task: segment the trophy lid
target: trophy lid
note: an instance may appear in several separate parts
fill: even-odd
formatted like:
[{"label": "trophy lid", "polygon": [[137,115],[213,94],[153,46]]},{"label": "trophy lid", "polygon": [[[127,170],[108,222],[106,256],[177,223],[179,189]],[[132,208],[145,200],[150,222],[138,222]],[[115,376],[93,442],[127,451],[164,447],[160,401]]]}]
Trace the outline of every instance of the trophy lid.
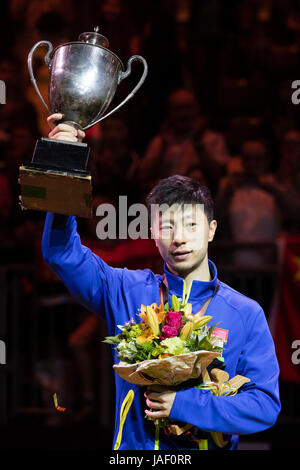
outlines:
[{"label": "trophy lid", "polygon": [[107,38],[99,33],[98,34],[99,28],[97,25],[94,29],[94,32],[85,32],[80,34],[78,38],[78,40],[84,42],[108,48],[109,44],[109,42]]}]

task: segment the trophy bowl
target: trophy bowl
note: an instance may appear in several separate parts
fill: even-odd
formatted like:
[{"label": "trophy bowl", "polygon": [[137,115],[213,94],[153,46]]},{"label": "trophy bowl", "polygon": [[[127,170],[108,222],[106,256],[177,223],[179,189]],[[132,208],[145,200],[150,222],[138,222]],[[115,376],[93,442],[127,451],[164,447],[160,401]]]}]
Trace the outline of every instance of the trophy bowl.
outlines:
[{"label": "trophy bowl", "polygon": [[[61,112],[64,116],[62,122],[68,122],[81,129],[86,130],[113,113],[133,97],[145,80],[148,70],[147,63],[143,57],[135,55],[128,60],[126,72],[120,58],[108,49],[108,40],[102,35],[98,33],[98,26],[94,31],[80,34],[79,41],[70,42],[59,46],[53,51],[53,45],[48,41],[40,41],[34,45],[28,56],[28,67],[31,80],[42,102],[50,114]],[[32,64],[34,52],[41,46],[48,46],[48,51],[45,57],[45,62],[50,71],[49,94],[50,109],[41,95],[34,76]],[[142,61],[144,68],[143,73],[137,85],[121,103],[108,113],[104,115],[112,100],[119,83],[131,74],[131,64],[135,61]]]}]

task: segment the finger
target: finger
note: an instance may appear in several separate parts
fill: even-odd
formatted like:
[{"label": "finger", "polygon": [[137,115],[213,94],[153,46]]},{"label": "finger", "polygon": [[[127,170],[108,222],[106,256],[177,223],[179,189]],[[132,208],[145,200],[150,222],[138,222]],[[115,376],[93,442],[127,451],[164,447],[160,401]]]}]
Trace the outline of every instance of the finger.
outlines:
[{"label": "finger", "polygon": [[53,129],[55,126],[57,121],[63,118],[65,116],[61,113],[55,113],[48,117],[47,116],[47,121],[51,129]]},{"label": "finger", "polygon": [[62,124],[58,124],[51,132],[50,130],[49,136],[52,136],[56,134],[57,132],[64,131],[68,132],[75,136],[77,136],[77,130],[72,126],[67,124],[61,123]]},{"label": "finger", "polygon": [[162,404],[160,402],[152,401],[149,399],[148,400],[147,398],[146,403],[149,408],[158,409],[156,410],[161,410],[162,408]]},{"label": "finger", "polygon": [[151,392],[145,392],[144,396],[147,398],[160,402],[164,401],[163,400],[163,397],[161,393]]},{"label": "finger", "polygon": [[145,414],[151,418],[153,419],[158,418],[168,417],[169,415],[166,410],[155,411],[145,410]]},{"label": "finger", "polygon": [[85,138],[85,134],[86,136],[85,132],[79,129],[78,130],[78,134],[77,132],[78,137],[82,139]]},{"label": "finger", "polygon": [[56,140],[60,140],[76,142],[78,141],[77,137],[67,132],[60,132],[48,138],[51,138]]}]

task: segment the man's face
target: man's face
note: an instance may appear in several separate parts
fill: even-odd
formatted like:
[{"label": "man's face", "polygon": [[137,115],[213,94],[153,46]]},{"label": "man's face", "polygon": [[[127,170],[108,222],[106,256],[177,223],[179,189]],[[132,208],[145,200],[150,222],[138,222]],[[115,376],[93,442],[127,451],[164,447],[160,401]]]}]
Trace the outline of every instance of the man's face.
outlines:
[{"label": "man's face", "polygon": [[153,218],[151,229],[157,247],[162,257],[171,271],[183,276],[190,273],[198,268],[207,255],[208,242],[213,239],[217,224],[215,220],[209,223],[203,209],[203,204],[193,204],[175,205],[162,211],[155,211]]}]

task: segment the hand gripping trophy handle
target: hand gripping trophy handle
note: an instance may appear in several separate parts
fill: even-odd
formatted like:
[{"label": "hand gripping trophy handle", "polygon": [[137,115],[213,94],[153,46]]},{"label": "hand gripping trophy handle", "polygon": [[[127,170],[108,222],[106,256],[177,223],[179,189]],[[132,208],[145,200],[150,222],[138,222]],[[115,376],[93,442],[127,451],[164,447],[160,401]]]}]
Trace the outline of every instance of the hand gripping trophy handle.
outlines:
[{"label": "hand gripping trophy handle", "polygon": [[[128,60],[126,72],[119,71],[118,84],[123,80],[128,77],[131,73],[131,66],[134,61],[138,61],[142,62],[144,68],[143,73],[138,83],[125,99],[118,105],[113,109],[103,116],[93,121],[88,125],[82,128],[84,130],[88,129],[107,117],[111,115],[123,106],[127,102],[132,99],[135,94],[144,82],[148,72],[148,68],[146,60],[142,56],[138,55],[134,55]],[[44,59],[46,65],[50,68],[51,64],[51,60],[50,56],[52,52],[53,48],[52,44],[49,41],[43,40],[35,44],[30,51],[28,57],[28,67],[31,80],[34,87],[43,104],[49,113],[52,114],[49,108],[41,94],[34,76],[32,64],[33,55],[37,48],[41,46],[48,46],[48,51]],[[72,125],[76,124],[72,122]]]}]

